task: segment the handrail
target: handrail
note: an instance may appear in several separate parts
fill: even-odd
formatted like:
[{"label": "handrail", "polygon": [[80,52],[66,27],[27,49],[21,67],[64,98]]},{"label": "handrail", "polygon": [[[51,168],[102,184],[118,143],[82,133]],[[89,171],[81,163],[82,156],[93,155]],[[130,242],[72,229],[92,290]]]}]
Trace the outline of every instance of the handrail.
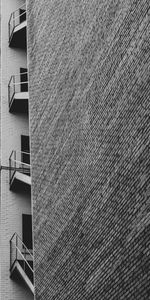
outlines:
[{"label": "handrail", "polygon": [[16,77],[21,75],[28,74],[28,71],[25,72],[19,73],[17,73],[12,75],[11,77],[15,76]]},{"label": "handrail", "polygon": [[30,156],[30,152],[23,151],[15,150],[11,150],[13,151],[11,152],[16,151],[16,153],[18,153],[29,154]]},{"label": "handrail", "polygon": [[30,82],[28,81],[23,81],[25,82],[19,81],[21,82],[17,82],[10,84],[9,85],[10,88],[12,85],[19,85],[24,84]]},{"label": "handrail", "polygon": [[[30,156],[30,152],[22,151],[16,150],[16,153],[29,154]],[[14,150],[13,149],[13,151],[14,151]]]},{"label": "handrail", "polygon": [[[29,82],[28,79],[28,72],[25,72],[21,73],[17,74],[19,73],[15,74],[13,74],[10,78],[10,79],[8,83],[8,87],[11,87],[16,85],[20,85],[20,86],[24,84],[27,84]],[[26,75],[27,76],[27,80],[25,81],[21,81],[21,77],[22,75]],[[19,77],[19,81],[18,79]]]},{"label": "handrail", "polygon": [[12,158],[10,157],[14,154],[12,153],[16,153],[17,155],[17,153],[22,154],[28,154],[30,157],[30,152],[22,151],[16,150],[12,150],[11,154],[9,158]]},{"label": "handrail", "polygon": [[[13,20],[17,19],[21,16],[25,14],[26,14],[26,9],[24,12],[15,17],[13,17]],[[25,20],[24,19],[24,21],[25,21]],[[19,24],[18,23],[18,25],[19,25]]]},{"label": "handrail", "polygon": [[[8,85],[10,85],[11,81],[17,77],[19,77],[19,79],[21,75],[27,75],[28,77],[28,71],[26,72],[24,72],[20,73],[22,72],[11,75]],[[22,83],[22,81],[19,82]]]},{"label": "handrail", "polygon": [[17,74],[13,74],[14,76],[18,76],[26,74],[28,74],[28,71],[24,72],[22,72],[18,74],[17,72]]},{"label": "handrail", "polygon": [[22,162],[17,160],[11,159],[12,161],[17,163],[25,165],[30,166],[30,164]]}]

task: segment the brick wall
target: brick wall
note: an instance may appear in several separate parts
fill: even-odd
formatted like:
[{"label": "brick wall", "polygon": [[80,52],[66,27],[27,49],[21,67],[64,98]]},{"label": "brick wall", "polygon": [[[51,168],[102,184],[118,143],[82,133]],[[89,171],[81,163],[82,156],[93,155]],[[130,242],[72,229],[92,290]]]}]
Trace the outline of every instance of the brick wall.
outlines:
[{"label": "brick wall", "polygon": [[34,217],[35,277],[36,299],[83,300],[113,300],[150,299],[150,150],[150,23],[149,14],[150,4],[148,0],[80,0],[59,0],[53,1],[29,0],[28,5],[28,42],[30,78],[30,120],[32,163],[32,190]]}]

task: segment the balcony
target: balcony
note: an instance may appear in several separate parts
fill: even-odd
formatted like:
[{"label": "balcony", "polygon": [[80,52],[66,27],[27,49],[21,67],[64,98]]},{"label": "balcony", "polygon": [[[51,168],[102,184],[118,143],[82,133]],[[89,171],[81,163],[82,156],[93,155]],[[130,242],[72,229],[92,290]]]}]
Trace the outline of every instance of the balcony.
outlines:
[{"label": "balcony", "polygon": [[27,25],[26,14],[26,4],[23,4],[23,5],[13,12],[10,17],[8,26],[9,30],[9,46],[11,47],[22,48],[26,49],[26,44],[27,46],[26,39],[26,29]]},{"label": "balcony", "polygon": [[9,178],[10,190],[22,189],[25,190],[30,190],[31,186],[30,166],[30,153],[26,152],[22,152],[16,151],[13,150],[10,156],[9,161]]},{"label": "balcony", "polygon": [[28,88],[28,73],[26,72],[24,72],[19,74],[11,76],[8,86],[8,96],[9,108],[9,112],[13,113],[17,112],[24,113],[28,113],[28,101],[29,97]]},{"label": "balcony", "polygon": [[34,280],[33,261],[33,256],[31,252],[22,241],[20,237],[15,232],[10,241],[10,277],[14,280],[18,280],[22,279],[24,282],[28,287],[33,294],[34,294]]}]

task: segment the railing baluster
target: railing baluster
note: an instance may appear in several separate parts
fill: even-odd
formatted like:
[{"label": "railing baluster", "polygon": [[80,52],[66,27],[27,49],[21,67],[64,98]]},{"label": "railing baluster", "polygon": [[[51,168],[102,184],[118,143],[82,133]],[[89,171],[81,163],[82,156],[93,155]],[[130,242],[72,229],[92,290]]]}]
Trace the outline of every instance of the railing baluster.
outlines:
[{"label": "railing baluster", "polygon": [[12,262],[12,241],[10,239],[10,268],[11,270]]},{"label": "railing baluster", "polygon": [[15,76],[13,76],[13,93],[15,94],[16,91],[15,86]]},{"label": "railing baluster", "polygon": [[11,183],[11,158],[9,158],[9,183]]},{"label": "railing baluster", "polygon": [[15,26],[15,12],[13,12],[13,29]]},{"label": "railing baluster", "polygon": [[18,236],[16,234],[16,261],[17,259],[17,254],[18,242]]},{"label": "railing baluster", "polygon": [[14,170],[15,168],[14,172],[16,169],[16,149],[14,152]]}]

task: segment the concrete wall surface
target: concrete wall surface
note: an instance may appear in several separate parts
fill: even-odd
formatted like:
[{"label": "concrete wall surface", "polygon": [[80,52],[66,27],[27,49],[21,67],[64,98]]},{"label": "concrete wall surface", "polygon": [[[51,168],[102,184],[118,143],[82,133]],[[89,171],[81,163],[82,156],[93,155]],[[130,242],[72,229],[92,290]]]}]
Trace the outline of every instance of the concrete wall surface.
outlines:
[{"label": "concrete wall surface", "polygon": [[30,118],[32,169],[32,184],[35,260],[35,279],[36,299],[45,300],[113,300],[146,300],[150,298],[150,138],[150,0],[28,0],[28,45],[30,89]]}]

